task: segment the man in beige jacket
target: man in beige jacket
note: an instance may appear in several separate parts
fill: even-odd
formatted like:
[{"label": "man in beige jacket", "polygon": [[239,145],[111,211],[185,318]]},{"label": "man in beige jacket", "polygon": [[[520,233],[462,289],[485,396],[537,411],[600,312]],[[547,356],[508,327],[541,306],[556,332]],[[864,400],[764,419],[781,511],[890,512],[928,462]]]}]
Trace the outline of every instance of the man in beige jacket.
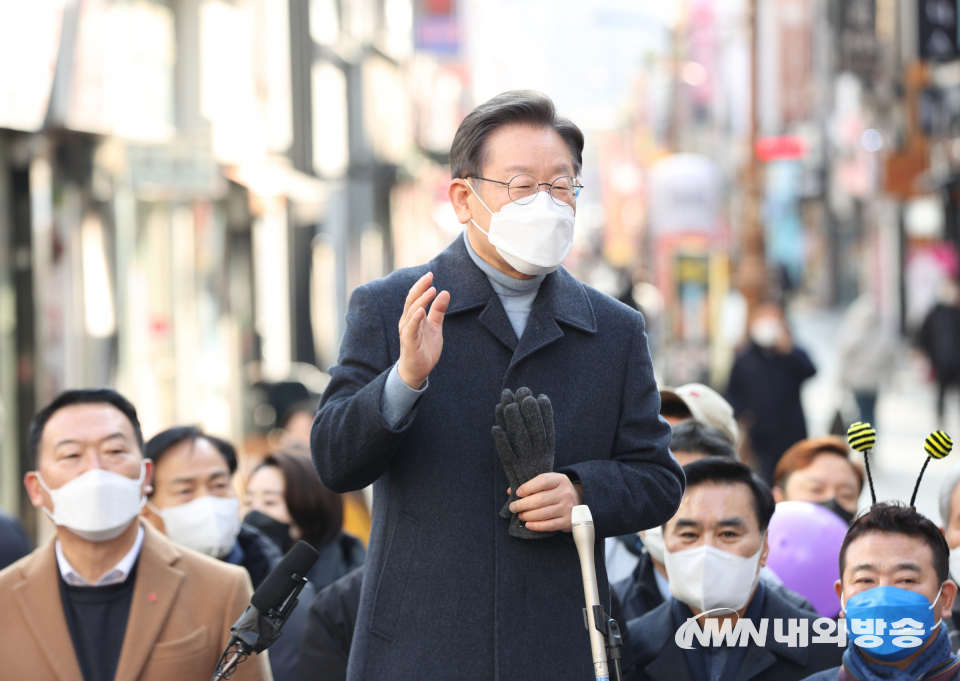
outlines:
[{"label": "man in beige jacket", "polygon": [[[67,390],[37,414],[31,427],[30,444],[35,468],[23,480],[32,503],[49,515],[57,526],[55,538],[0,573],[0,609],[3,633],[0,637],[0,679],[34,681],[208,681],[229,638],[229,628],[248,605],[252,589],[246,571],[175,545],[137,517],[151,479],[152,465],[142,457],[142,436],[134,407],[116,391],[105,390]],[[238,667],[234,681],[271,681],[266,655],[254,656]]]}]

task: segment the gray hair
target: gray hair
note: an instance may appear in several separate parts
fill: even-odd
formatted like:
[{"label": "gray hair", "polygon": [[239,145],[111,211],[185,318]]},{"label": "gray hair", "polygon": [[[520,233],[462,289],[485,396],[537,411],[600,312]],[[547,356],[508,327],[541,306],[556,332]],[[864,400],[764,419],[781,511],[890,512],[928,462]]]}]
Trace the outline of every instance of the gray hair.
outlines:
[{"label": "gray hair", "polygon": [[960,483],[960,463],[948,471],[941,485],[939,495],[939,508],[942,520],[944,531],[948,527],[951,514],[951,500],[954,491],[958,483]]},{"label": "gray hair", "polygon": [[582,166],[582,153],[584,145],[584,133],[571,121],[557,115],[553,102],[546,94],[532,90],[514,90],[502,93],[475,108],[461,123],[452,142],[450,153],[451,177],[464,179],[472,175],[480,175],[487,160],[486,140],[492,132],[504,126],[516,124],[554,129],[566,143],[571,153],[575,175],[579,177]]}]

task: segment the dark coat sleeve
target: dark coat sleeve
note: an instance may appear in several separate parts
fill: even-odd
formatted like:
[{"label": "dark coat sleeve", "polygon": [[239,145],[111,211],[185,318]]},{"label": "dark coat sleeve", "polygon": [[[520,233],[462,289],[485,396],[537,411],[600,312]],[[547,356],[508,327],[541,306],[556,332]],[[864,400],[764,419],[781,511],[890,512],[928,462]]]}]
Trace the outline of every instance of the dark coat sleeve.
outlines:
[{"label": "dark coat sleeve", "polygon": [[798,347],[794,347],[792,351],[786,356],[790,361],[792,368],[795,370],[798,381],[802,381],[808,379],[816,374],[816,369],[807,353]]},{"label": "dark coat sleeve", "polygon": [[641,315],[637,314],[631,349],[622,388],[620,416],[610,458],[590,460],[564,467],[557,471],[579,479],[582,485],[585,504],[589,506],[599,537],[622,535],[660,525],[673,516],[680,503],[686,481],[681,468],[669,450],[671,428],[659,414],[660,398],[653,372]]},{"label": "dark coat sleeve", "polygon": [[746,402],[742,378],[743,370],[743,363],[747,361],[746,357],[740,353],[735,359],[729,375],[729,381],[725,395],[727,400],[733,409],[735,418],[739,418],[746,409]]},{"label": "dark coat sleeve", "polygon": [[346,317],[347,328],[341,344],[339,364],[331,369],[331,380],[321,399],[320,407],[312,428],[311,447],[315,467],[323,484],[333,491],[342,493],[362,489],[372,483],[382,475],[414,419],[416,409],[394,429],[387,424],[381,413],[381,400],[387,376],[394,363],[389,351],[388,332],[376,299],[368,286],[360,286],[352,292]]},{"label": "dark coat sleeve", "polygon": [[347,666],[355,628],[363,579],[362,566],[335,582],[319,593],[310,608],[300,647],[297,681],[315,681],[321,678],[325,681],[341,681],[346,679]]}]

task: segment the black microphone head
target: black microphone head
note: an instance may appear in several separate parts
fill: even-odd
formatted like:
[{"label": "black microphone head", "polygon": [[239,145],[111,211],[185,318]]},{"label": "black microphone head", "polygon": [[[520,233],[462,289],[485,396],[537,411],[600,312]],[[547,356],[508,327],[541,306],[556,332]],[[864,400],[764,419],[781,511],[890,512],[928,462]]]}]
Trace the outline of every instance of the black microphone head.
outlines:
[{"label": "black microphone head", "polygon": [[264,580],[251,597],[251,604],[261,613],[266,614],[272,609],[278,611],[290,594],[294,585],[292,578],[294,574],[304,578],[319,557],[318,551],[304,541],[298,541],[290,551]]}]

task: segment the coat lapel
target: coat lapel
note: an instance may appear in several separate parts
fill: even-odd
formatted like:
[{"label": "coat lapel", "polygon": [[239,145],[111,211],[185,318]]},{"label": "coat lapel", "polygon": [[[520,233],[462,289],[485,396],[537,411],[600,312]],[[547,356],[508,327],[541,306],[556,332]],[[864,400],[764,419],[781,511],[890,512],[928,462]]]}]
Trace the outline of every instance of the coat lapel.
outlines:
[{"label": "coat lapel", "polygon": [[581,284],[570,274],[563,267],[545,277],[535,300],[525,329],[508,368],[508,373],[524,359],[563,337],[564,334],[557,321],[588,333],[595,333],[597,329],[594,311]]},{"label": "coat lapel", "polygon": [[434,285],[438,291],[447,290],[452,296],[446,317],[483,307],[479,318],[480,324],[495,338],[514,353],[507,373],[525,358],[563,337],[559,322],[588,333],[595,333],[597,329],[595,314],[582,285],[562,267],[555,272],[546,276],[535,299],[523,336],[518,340],[500,301],[485,275],[473,261],[468,253],[461,234],[428,265],[435,275]]},{"label": "coat lapel", "polygon": [[642,670],[651,681],[693,681],[687,662],[681,649],[670,640],[666,645],[662,646],[660,654]]},{"label": "coat lapel", "polygon": [[115,681],[135,681],[140,677],[177,596],[184,574],[174,567],[180,557],[180,553],[173,544],[147,523],[142,523],[146,533],[138,564],[136,580],[126,631],[116,674]]},{"label": "coat lapel", "polygon": [[46,546],[36,552],[35,556],[24,568],[25,580],[14,586],[15,596],[23,618],[48,663],[60,681],[80,681],[82,677],[63,609],[54,544],[51,540]]},{"label": "coat lapel", "polygon": [[[769,621],[765,648],[758,646],[751,641],[744,659],[736,676],[736,681],[748,681],[754,678],[783,658],[792,662],[801,667],[806,667],[809,656],[809,648],[797,647],[789,647],[788,643],[777,641],[775,637],[774,622],[779,619],[783,621],[785,626],[788,619],[798,617],[797,609],[789,607],[772,589],[765,589],[763,608],[761,616]],[[817,616],[810,616],[810,621],[814,620]]]}]

